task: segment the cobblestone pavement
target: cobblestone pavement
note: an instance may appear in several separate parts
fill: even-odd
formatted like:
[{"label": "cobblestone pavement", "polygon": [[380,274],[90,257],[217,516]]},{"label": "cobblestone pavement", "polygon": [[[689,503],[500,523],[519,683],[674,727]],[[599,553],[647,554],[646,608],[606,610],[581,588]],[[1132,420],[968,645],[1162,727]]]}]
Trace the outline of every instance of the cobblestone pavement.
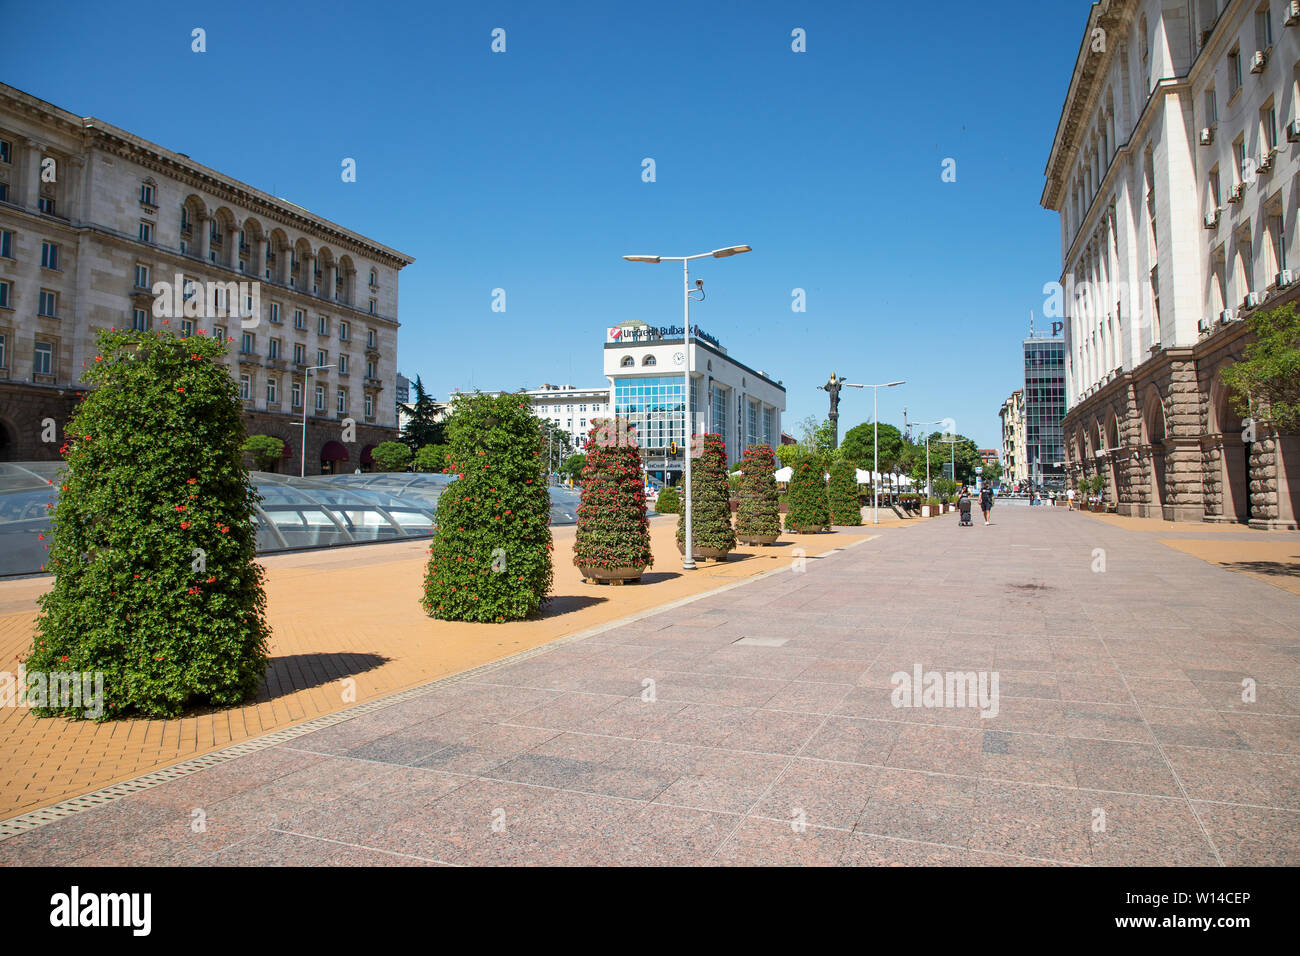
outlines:
[{"label": "cobblestone pavement", "polygon": [[[994,864],[1300,864],[1300,597],[1164,546],[1153,538],[1060,509],[1001,508],[990,527],[959,528],[952,516],[887,530],[871,542],[807,561],[803,572],[779,573],[467,678],[53,823],[0,842],[0,864]],[[997,697],[977,706],[894,707],[892,675],[981,671],[998,678]]]}]

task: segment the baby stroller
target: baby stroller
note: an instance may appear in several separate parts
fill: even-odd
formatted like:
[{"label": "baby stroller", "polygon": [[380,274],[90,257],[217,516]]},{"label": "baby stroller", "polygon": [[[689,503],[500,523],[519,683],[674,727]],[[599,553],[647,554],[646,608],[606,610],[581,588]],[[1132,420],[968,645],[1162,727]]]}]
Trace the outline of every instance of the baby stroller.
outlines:
[{"label": "baby stroller", "polygon": [[958,509],[960,517],[958,526],[969,527],[973,526],[971,511],[972,502],[970,496],[964,496],[959,499],[958,505]]}]

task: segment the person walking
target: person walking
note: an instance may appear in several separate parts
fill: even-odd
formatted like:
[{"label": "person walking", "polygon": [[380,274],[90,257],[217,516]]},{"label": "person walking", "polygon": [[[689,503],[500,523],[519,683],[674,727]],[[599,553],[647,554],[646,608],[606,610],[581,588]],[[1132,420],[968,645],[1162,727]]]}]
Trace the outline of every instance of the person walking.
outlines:
[{"label": "person walking", "polygon": [[1076,495],[1074,488],[1070,488],[1067,493],[1068,507],[1068,511],[1074,511],[1075,494]]},{"label": "person walking", "polygon": [[980,493],[980,506],[983,513],[985,527],[990,524],[990,515],[994,501],[994,497],[991,485],[985,484]]}]

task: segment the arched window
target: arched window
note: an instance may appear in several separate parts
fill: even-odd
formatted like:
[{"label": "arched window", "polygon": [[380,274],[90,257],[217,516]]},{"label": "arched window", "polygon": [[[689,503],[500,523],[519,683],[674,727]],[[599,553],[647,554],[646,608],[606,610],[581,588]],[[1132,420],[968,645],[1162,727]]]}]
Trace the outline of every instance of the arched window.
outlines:
[{"label": "arched window", "polygon": [[369,286],[373,288],[377,287],[378,283],[377,269],[373,268],[370,271],[369,282]]},{"label": "arched window", "polygon": [[635,367],[635,361],[633,357],[629,355],[622,358],[620,362],[620,367]]},{"label": "arched window", "polygon": [[643,359],[642,366],[653,366],[657,365],[657,361],[654,355],[648,355]]}]

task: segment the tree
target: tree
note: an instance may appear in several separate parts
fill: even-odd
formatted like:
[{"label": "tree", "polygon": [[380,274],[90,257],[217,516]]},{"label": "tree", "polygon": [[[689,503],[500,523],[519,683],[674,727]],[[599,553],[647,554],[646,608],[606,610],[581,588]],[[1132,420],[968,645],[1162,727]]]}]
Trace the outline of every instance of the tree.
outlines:
[{"label": "tree", "polygon": [[635,570],[629,577],[638,577],[645,568],[653,564],[640,455],[636,442],[620,421],[596,420],[589,432],[582,471],[581,501],[578,509],[573,561],[580,569]]},{"label": "tree", "polygon": [[539,428],[541,435],[541,442],[547,461],[546,468],[548,472],[558,472],[563,461],[573,453],[573,444],[569,433],[561,428],[552,420],[545,418],[538,418]]},{"label": "tree", "polygon": [[381,470],[387,472],[405,472],[410,463],[412,455],[409,447],[401,442],[393,441],[384,441],[374,448],[371,453],[374,464]]},{"label": "tree", "polygon": [[581,453],[570,455],[560,464],[559,473],[576,481],[580,479],[585,463],[585,455]]},{"label": "tree", "polygon": [[786,467],[792,466],[799,456],[804,453],[800,446],[796,444],[781,444],[775,450],[775,454],[781,466]]},{"label": "tree", "polygon": [[1246,347],[1243,358],[1223,371],[1222,378],[1229,389],[1234,410],[1244,418],[1257,418],[1269,422],[1281,432],[1300,432],[1300,313],[1293,302],[1283,306],[1251,315],[1250,325],[1254,338]]},{"label": "tree", "polygon": [[249,436],[244,443],[241,450],[247,453],[253,460],[257,470],[266,471],[271,471],[283,457],[284,443],[281,439],[262,434]]},{"label": "tree", "polygon": [[544,478],[537,429],[527,396],[515,394],[495,396],[458,394],[447,431],[456,478],[439,496],[434,533],[424,583],[423,607],[430,616],[446,620],[492,622],[520,620],[538,611],[547,598],[552,583],[550,501]]},{"label": "tree", "polygon": [[[716,434],[705,434],[694,439],[699,442],[700,452],[692,466],[691,495],[692,536],[695,553],[708,556],[710,551],[721,558],[736,547],[735,534],[731,523],[730,492],[726,470],[726,453],[721,437]],[[684,549],[686,509],[684,503],[678,521],[676,536],[679,549]]]},{"label": "tree", "polygon": [[746,448],[742,462],[736,529],[738,536],[747,543],[769,543],[776,540],[781,531],[778,493],[773,475],[775,468],[775,459],[771,447],[765,444],[756,444]]},{"label": "tree", "polygon": [[786,529],[807,529],[822,530],[830,526],[830,517],[823,463],[820,459],[814,456],[803,456],[795,463],[788,493],[788,509],[785,522]]},{"label": "tree", "polygon": [[[845,435],[840,447],[841,457],[861,469],[872,471],[876,466],[874,453],[876,425],[868,421],[853,427]],[[878,427],[880,444],[879,471],[885,473],[902,463],[908,447],[899,429],[895,426],[881,422]]]},{"label": "tree", "polygon": [[[973,441],[959,434],[955,435],[933,432],[929,439],[929,453],[931,480],[944,474],[944,467],[955,460],[955,480],[962,484],[973,484],[976,477],[974,469],[982,464],[978,448]],[[914,482],[923,483],[926,477],[926,462],[925,445],[923,441],[917,446],[918,452],[912,462],[909,472]]]},{"label": "tree", "polygon": [[1000,463],[995,461],[983,466],[983,471],[982,476],[986,482],[993,483],[999,483],[1003,475],[1003,469]]},{"label": "tree", "polygon": [[426,445],[418,450],[414,456],[413,463],[415,471],[425,473],[438,473],[443,472],[447,469],[450,450],[447,445]]},{"label": "tree", "polygon": [[858,526],[862,523],[858,488],[856,478],[856,466],[851,462],[840,460],[831,464],[828,492],[828,507],[832,524],[844,526]]},{"label": "tree", "polygon": [[59,499],[52,516],[54,532],[47,566],[55,576],[51,589],[41,598],[34,642],[24,661],[28,672],[102,674],[103,708],[97,715],[71,706],[67,699],[51,699],[38,713],[105,719],[130,712],[172,718],[190,707],[237,705],[256,691],[265,676],[268,637],[261,567],[255,562],[254,489],[242,462],[245,433],[238,391],[225,363],[225,343],[202,334],[185,339],[161,330],[154,333],[100,331],[83,380],[94,389],[85,395],[67,427]]},{"label": "tree", "polygon": [[415,393],[415,402],[408,406],[410,417],[402,433],[402,439],[412,453],[427,445],[437,445],[445,442],[446,424],[434,420],[436,413],[436,404],[423,385],[418,374],[412,385]]},{"label": "tree", "polygon": [[665,487],[660,490],[656,500],[655,509],[657,513],[664,514],[668,514],[677,513],[680,507],[680,498],[676,489],[672,487]]}]

